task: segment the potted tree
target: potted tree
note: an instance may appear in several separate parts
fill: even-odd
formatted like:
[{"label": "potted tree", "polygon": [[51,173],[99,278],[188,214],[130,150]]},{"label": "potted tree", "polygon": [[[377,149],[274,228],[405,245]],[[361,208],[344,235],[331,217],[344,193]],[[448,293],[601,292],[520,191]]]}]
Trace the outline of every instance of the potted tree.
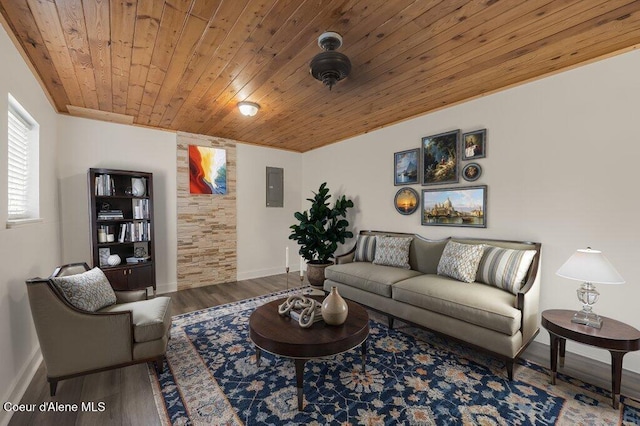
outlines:
[{"label": "potted tree", "polygon": [[289,227],[293,230],[288,238],[296,241],[300,246],[299,254],[307,261],[307,277],[311,285],[321,287],[324,282],[324,269],[333,263],[331,260],[338,247],[338,243],[344,244],[347,238],[353,238],[353,233],[347,230],[349,223],[346,219],[347,210],[355,205],[352,201],[343,196],[337,199],[332,207],[328,204],[331,196],[325,182],[320,185],[318,192],[314,192],[314,197],[306,199],[312,203],[309,211],[297,212],[293,215],[299,222]]}]

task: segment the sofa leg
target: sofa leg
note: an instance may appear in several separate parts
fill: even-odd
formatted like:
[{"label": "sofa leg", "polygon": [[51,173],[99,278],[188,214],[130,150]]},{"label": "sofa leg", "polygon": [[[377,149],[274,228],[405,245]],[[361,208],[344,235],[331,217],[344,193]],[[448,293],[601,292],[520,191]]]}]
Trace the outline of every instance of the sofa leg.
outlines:
[{"label": "sofa leg", "polygon": [[507,360],[506,363],[506,367],[509,381],[513,381],[513,374],[514,364],[514,360]]},{"label": "sofa leg", "polygon": [[388,315],[388,327],[389,329],[393,329],[394,323],[394,317],[390,315]]},{"label": "sofa leg", "polygon": [[153,362],[156,372],[159,375],[163,373],[164,369],[164,357],[162,356],[157,358],[153,361]]},{"label": "sofa leg", "polygon": [[55,396],[57,388],[58,381],[53,379],[49,379],[50,391],[50,395],[51,397]]}]

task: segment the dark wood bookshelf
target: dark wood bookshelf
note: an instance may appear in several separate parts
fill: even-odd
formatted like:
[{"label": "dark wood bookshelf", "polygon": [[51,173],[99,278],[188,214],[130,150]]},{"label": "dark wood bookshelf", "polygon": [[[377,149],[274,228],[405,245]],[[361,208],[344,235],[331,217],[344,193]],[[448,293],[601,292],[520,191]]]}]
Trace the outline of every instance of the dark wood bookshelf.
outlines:
[{"label": "dark wood bookshelf", "polygon": [[[153,209],[153,174],[147,172],[96,168],[91,168],[88,172],[88,180],[92,257],[93,265],[101,268],[115,290],[131,290],[152,287],[156,291],[155,263],[154,216]],[[121,260],[120,264],[113,266],[106,263],[106,250],[111,255],[118,255]],[[142,249],[147,260],[129,264],[126,258],[134,258]],[[99,218],[100,211],[118,212],[123,217]],[[141,185],[134,186],[134,180],[142,180],[144,184],[141,191]],[[113,235],[113,241],[107,241],[108,235]]]}]

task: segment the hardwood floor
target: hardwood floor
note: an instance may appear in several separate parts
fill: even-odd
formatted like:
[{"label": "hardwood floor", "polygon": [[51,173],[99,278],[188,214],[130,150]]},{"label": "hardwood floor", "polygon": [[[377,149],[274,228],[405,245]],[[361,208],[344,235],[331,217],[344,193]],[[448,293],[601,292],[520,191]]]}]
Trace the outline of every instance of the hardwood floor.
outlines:
[{"label": "hardwood floor", "polygon": [[[36,404],[35,412],[15,412],[9,425],[41,425],[45,426],[72,425],[156,425],[160,422],[155,405],[146,365],[137,365],[62,381],[58,385],[57,396],[50,398],[45,368],[41,363],[21,402],[25,404]],[[162,295],[172,297],[174,315],[193,311],[262,295],[285,289],[287,285],[286,274],[181,291]],[[606,389],[611,387],[610,365],[567,352],[565,367],[559,371]],[[105,410],[101,412],[41,412],[36,408],[40,403],[54,401],[63,404],[80,404],[84,402],[105,402]],[[549,366],[549,346],[534,341],[524,354],[525,358],[544,366]],[[640,400],[640,374],[623,371],[622,394]],[[289,288],[299,285],[298,277],[290,273],[288,283]],[[544,328],[541,333],[546,334]]]}]

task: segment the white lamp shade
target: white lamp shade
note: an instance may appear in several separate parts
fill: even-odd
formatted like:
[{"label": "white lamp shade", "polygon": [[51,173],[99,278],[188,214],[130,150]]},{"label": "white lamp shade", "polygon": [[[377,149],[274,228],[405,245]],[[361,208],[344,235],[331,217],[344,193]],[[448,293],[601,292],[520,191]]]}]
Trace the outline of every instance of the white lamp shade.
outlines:
[{"label": "white lamp shade", "polygon": [[574,280],[592,283],[609,284],[622,284],[626,282],[602,253],[601,251],[589,249],[579,249],[564,263],[556,273],[559,276]]},{"label": "white lamp shade", "polygon": [[255,116],[260,108],[258,104],[250,102],[244,102],[244,101],[238,103],[238,107],[241,113],[242,114],[246,116]]}]

